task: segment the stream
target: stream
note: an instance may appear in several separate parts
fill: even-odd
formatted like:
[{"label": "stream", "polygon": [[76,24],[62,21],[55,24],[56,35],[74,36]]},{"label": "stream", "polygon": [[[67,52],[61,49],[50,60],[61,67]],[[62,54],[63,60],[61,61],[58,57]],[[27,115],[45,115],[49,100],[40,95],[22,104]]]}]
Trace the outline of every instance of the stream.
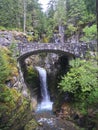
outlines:
[{"label": "stream", "polygon": [[36,113],[36,117],[35,115],[37,121],[39,125],[40,126],[36,129],[39,130],[68,130],[68,129],[71,130],[71,129],[68,128],[71,126],[67,124],[69,123],[64,124],[66,123],[62,120],[63,119],[58,118],[54,115],[47,111],[48,112],[44,112]]}]

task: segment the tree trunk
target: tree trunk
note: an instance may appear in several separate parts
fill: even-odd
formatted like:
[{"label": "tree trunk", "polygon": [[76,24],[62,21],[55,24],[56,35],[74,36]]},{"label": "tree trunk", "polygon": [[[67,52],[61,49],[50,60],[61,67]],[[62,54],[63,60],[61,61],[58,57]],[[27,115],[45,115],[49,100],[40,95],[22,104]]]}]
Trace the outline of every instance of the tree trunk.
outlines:
[{"label": "tree trunk", "polygon": [[25,34],[26,30],[26,0],[22,1],[25,3],[23,3],[24,9],[24,22],[22,23],[24,23],[23,27],[24,25],[23,29]]},{"label": "tree trunk", "polygon": [[[98,0],[96,0],[96,17],[97,21],[96,19],[97,23],[97,57],[98,55]],[[97,60],[97,66],[98,64],[98,58]]]}]

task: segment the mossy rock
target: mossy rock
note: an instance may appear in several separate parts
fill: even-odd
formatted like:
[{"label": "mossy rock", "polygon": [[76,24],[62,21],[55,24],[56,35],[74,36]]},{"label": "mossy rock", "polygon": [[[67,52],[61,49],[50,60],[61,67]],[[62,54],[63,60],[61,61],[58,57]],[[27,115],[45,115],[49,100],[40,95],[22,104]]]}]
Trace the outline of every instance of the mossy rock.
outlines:
[{"label": "mossy rock", "polygon": [[27,36],[28,43],[29,42],[30,42],[34,40],[32,36],[31,34],[31,36]]},{"label": "mossy rock", "polygon": [[31,105],[31,101],[28,99],[24,97],[18,92],[14,88],[12,89],[8,88],[5,86],[1,89],[0,89],[2,93],[1,95],[0,93],[0,124],[1,122],[0,126],[0,130],[2,129],[3,130],[18,130],[25,126],[27,122],[33,118],[33,117],[32,111],[33,109]]},{"label": "mossy rock", "polygon": [[[3,66],[4,64],[4,73],[1,74],[7,73],[2,77],[3,80],[0,81],[1,85],[0,83],[0,130],[19,130],[23,128],[27,123],[29,121],[33,118],[33,113],[32,115],[33,107],[33,106],[30,99],[28,98],[26,98],[14,88],[10,88],[5,85],[5,82],[10,80],[14,77],[13,76],[17,77],[18,73],[18,70],[16,66],[16,62],[14,62],[13,58],[12,58],[9,50],[6,49],[8,48],[2,49],[0,46],[0,49],[3,51],[0,51],[2,63]],[[4,58],[4,63],[3,61]],[[2,67],[1,70],[2,72]],[[1,79],[1,76],[0,78]]]},{"label": "mossy rock", "polygon": [[38,126],[37,122],[33,119],[27,123],[24,129],[25,130],[35,130]]}]

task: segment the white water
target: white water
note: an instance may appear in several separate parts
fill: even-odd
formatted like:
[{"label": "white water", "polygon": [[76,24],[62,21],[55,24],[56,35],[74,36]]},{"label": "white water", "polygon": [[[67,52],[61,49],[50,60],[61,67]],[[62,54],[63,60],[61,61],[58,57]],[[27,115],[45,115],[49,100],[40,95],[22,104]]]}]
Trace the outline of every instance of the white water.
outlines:
[{"label": "white water", "polygon": [[52,110],[52,106],[53,102],[50,101],[50,96],[48,92],[47,79],[47,74],[45,69],[40,67],[36,67],[36,69],[39,73],[40,81],[41,92],[42,100],[40,104],[38,104],[37,112],[38,111],[48,110],[51,111]]}]

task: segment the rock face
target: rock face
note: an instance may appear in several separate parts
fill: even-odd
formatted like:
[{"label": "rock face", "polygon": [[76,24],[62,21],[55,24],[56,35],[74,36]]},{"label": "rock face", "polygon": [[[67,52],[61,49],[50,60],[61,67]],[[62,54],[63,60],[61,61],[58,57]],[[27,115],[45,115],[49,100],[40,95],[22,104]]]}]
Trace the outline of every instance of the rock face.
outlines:
[{"label": "rock face", "polygon": [[5,130],[20,130],[26,125],[28,121],[34,117],[33,113],[31,112],[34,110],[33,107],[32,102],[28,99],[21,95],[22,94],[18,92],[13,88],[11,89],[7,87],[4,87],[4,89],[2,89],[2,93],[7,94],[5,93],[9,93],[9,95],[4,97],[1,101],[1,97],[0,100],[0,129]]},{"label": "rock face", "polygon": [[34,68],[37,66],[39,66],[46,69],[47,73],[47,78],[48,86],[50,93],[50,95],[53,101],[55,98],[55,92],[57,96],[57,85],[60,79],[59,79],[61,75],[65,74],[68,70],[69,63],[67,57],[65,56],[60,56],[56,54],[52,53],[40,53],[42,54],[33,55],[29,57],[19,64],[21,64],[21,66],[24,78],[24,81],[25,79],[27,85],[30,89],[31,95],[33,94],[33,90],[35,89],[37,90],[38,88],[40,93],[40,89],[39,86],[40,86],[38,74],[37,76],[36,74],[34,79]]},{"label": "rock face", "polygon": [[63,116],[61,117],[64,118],[68,118],[70,116],[71,112],[71,107],[69,103],[64,103],[61,107],[61,112]]},{"label": "rock face", "polygon": [[8,31],[10,32],[6,31],[0,31],[0,45],[5,46],[7,46],[11,44],[13,40],[13,36],[12,32]]},{"label": "rock face", "polygon": [[8,46],[12,44],[14,42],[18,43],[23,42],[25,42],[23,43],[27,42],[26,35],[25,34],[21,32],[11,31],[0,31],[0,45],[4,46]]},{"label": "rock face", "polygon": [[37,126],[38,128],[38,123],[33,119],[29,121],[26,125],[24,129],[25,130],[36,130]]},{"label": "rock face", "polygon": [[28,122],[34,117],[32,110],[33,112],[36,105],[35,101],[30,99],[29,96],[28,89],[26,89],[23,79],[22,73],[20,72],[19,74],[19,69],[11,56],[11,54],[9,50],[6,47],[2,46],[4,47],[0,47],[1,50],[5,52],[2,53],[5,54],[6,58],[5,59],[8,66],[7,67],[8,70],[10,70],[10,74],[3,85],[2,87],[0,84],[0,129],[5,130],[22,130],[27,123]]}]

